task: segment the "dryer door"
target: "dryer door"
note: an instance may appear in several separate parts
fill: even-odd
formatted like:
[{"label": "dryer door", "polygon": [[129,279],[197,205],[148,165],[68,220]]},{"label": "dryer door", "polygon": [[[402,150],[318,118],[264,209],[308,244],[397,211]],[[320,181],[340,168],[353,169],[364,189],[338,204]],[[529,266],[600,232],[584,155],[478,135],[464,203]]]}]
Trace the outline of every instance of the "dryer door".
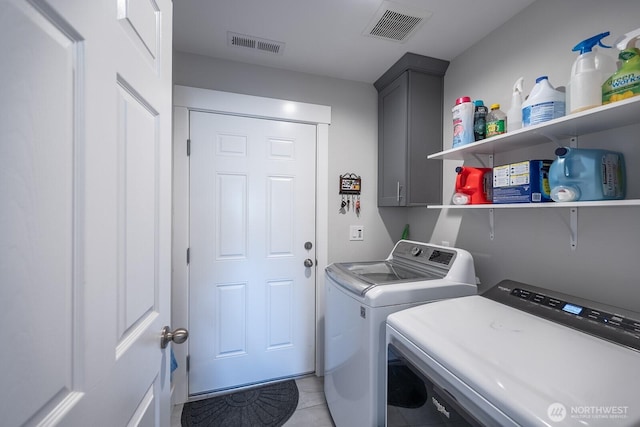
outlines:
[{"label": "dryer door", "polygon": [[391,343],[388,347],[387,383],[387,426],[421,426],[425,425],[458,427],[481,426],[483,425],[463,409],[450,394],[436,385],[421,371],[403,356],[402,352]]}]

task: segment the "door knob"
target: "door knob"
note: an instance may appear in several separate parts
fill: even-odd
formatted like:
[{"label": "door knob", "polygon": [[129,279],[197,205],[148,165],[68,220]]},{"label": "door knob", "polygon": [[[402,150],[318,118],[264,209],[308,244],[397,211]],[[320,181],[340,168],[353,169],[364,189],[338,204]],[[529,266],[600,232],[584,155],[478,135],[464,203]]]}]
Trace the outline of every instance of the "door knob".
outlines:
[{"label": "door knob", "polygon": [[304,260],[304,266],[307,267],[312,267],[314,264],[312,260],[308,258]]},{"label": "door knob", "polygon": [[188,338],[189,334],[187,330],[183,328],[179,328],[171,332],[170,327],[166,326],[162,329],[161,336],[161,348],[167,348],[168,343],[172,341],[177,344],[181,344],[185,342]]}]

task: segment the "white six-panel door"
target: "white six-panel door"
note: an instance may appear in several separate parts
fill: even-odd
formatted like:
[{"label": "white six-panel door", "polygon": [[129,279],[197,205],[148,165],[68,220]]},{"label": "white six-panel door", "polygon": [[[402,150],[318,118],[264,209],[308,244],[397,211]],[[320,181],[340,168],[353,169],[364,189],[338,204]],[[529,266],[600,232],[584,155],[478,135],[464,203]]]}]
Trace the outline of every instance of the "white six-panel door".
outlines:
[{"label": "white six-panel door", "polygon": [[0,0],[0,98],[0,305],[0,323],[5,331],[1,355],[0,424],[7,427],[42,425],[87,426],[169,426],[169,350],[160,350],[159,330],[170,321],[171,108],[171,62],[172,4],[170,0]]},{"label": "white six-panel door", "polygon": [[[190,216],[189,351],[190,355],[189,394],[193,395],[313,372],[315,351],[315,174],[316,126],[312,125],[191,111],[190,116]],[[313,261],[313,267],[305,266],[305,259]]]}]

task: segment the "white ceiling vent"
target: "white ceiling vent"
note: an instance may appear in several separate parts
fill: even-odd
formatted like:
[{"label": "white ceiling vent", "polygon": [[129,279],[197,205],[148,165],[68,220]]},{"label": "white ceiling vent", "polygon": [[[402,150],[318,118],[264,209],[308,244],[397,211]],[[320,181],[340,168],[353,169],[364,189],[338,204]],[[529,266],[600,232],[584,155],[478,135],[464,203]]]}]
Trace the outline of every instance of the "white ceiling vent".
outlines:
[{"label": "white ceiling vent", "polygon": [[233,47],[256,50],[272,54],[282,54],[285,46],[285,43],[256,37],[232,32],[227,32],[228,45]]},{"label": "white ceiling vent", "polygon": [[404,42],[425,22],[431,17],[432,13],[426,10],[400,4],[385,0],[381,5],[363,33],[368,36],[384,39],[397,42]]}]

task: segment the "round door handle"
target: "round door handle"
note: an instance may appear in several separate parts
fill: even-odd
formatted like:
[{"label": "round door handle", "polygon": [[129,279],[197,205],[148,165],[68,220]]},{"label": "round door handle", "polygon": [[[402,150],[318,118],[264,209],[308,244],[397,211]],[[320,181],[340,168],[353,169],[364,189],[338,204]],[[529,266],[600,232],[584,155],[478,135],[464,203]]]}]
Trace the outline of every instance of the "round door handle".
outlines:
[{"label": "round door handle", "polygon": [[161,348],[167,348],[168,343],[172,341],[177,344],[181,344],[185,342],[188,338],[189,334],[187,330],[183,328],[178,328],[172,332],[169,326],[165,326],[161,332]]},{"label": "round door handle", "polygon": [[308,258],[304,260],[304,266],[310,268],[308,267],[313,267],[314,264],[312,260]]}]

